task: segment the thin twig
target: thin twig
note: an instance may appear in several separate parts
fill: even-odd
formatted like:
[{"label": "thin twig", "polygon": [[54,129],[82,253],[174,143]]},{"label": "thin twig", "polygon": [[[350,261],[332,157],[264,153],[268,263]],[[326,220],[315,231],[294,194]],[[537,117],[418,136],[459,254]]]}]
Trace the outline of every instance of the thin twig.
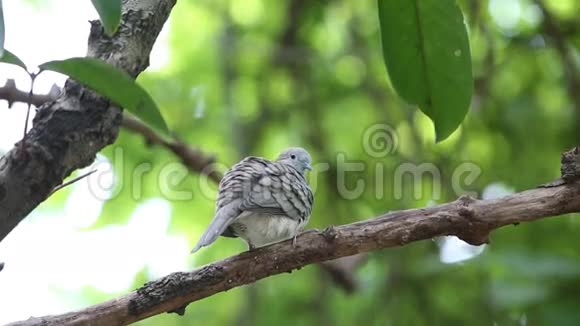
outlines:
[{"label": "thin twig", "polygon": [[[215,157],[204,152],[199,149],[185,143],[176,137],[168,138],[164,137],[148,126],[140,120],[128,113],[124,111],[122,125],[124,129],[142,135],[148,143],[155,144],[167,148],[180,158],[183,163],[190,171],[207,175],[214,182],[219,183],[222,174],[214,167]],[[20,102],[31,103],[38,107],[44,103],[50,101],[55,100],[61,92],[60,88],[56,85],[53,86],[48,94],[33,94],[31,95],[17,89],[13,80],[9,79],[3,87],[0,87],[0,100],[6,100],[10,105],[15,102]]]},{"label": "thin twig", "polygon": [[53,194],[59,190],[72,184],[80,180],[89,176],[97,171],[97,169],[95,169],[85,174],[75,178],[56,187],[52,190],[48,197],[52,196]]},{"label": "thin twig", "polygon": [[[38,75],[34,73],[30,73],[31,83],[30,89],[28,95],[28,103],[26,117],[25,121],[24,130],[23,140],[25,139],[28,131],[28,123],[30,115],[30,111],[32,103],[31,99],[33,98],[33,92],[34,84],[35,80]],[[24,144],[24,140],[22,143]]]},{"label": "thin twig", "polygon": [[29,90],[27,98],[27,105],[28,103],[27,109],[24,126],[24,128],[22,140],[20,143],[20,155],[23,160],[26,158],[25,145],[26,147],[26,138],[28,131],[28,121],[29,121],[31,105],[33,96],[33,92],[34,82],[37,75],[33,73],[29,73],[31,80],[30,90]]}]

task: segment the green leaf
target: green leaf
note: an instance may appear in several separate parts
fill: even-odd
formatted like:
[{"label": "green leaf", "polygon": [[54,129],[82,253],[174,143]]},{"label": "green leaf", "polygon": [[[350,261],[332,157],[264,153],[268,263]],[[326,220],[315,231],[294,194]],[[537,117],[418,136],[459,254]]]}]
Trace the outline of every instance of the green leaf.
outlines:
[{"label": "green leaf", "polygon": [[102,23],[106,33],[111,36],[115,33],[119,25],[121,17],[121,0],[91,0],[100,17]]},{"label": "green leaf", "polygon": [[25,70],[27,71],[27,68],[25,64],[19,58],[9,51],[5,49],[4,50],[3,55],[0,56],[0,62],[4,63],[13,64],[21,67]]},{"label": "green leaf", "polygon": [[4,56],[3,55],[4,50],[5,32],[5,27],[4,22],[3,11],[2,0],[0,0],[0,57]]},{"label": "green leaf", "polygon": [[410,104],[417,105],[434,122],[437,141],[444,140],[461,124],[468,110],[473,90],[473,82],[470,51],[467,31],[461,11],[454,0],[378,0],[379,16],[384,60],[393,86],[399,95]]},{"label": "green leaf", "polygon": [[148,93],[127,74],[111,65],[97,59],[91,58],[72,58],[60,61],[53,61],[44,63],[38,67],[43,70],[49,70],[58,72],[69,76],[95,90],[109,99],[128,110],[145,122],[158,129],[164,132],[168,131],[164,120],[157,106]]}]

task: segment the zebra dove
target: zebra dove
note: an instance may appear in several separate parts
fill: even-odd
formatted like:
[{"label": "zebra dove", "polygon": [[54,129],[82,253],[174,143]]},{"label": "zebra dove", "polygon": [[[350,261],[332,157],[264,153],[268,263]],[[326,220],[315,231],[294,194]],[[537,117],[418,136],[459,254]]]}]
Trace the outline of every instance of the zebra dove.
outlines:
[{"label": "zebra dove", "polygon": [[220,182],[215,215],[209,226],[191,252],[193,253],[212,243],[221,235],[227,237],[239,237],[247,242],[250,250],[283,240],[296,237],[308,222],[312,210],[313,200],[313,195],[304,175],[306,170],[311,170],[311,158],[308,152],[302,148],[295,147],[286,149],[274,162],[258,157],[247,157],[235,165],[228,171]]}]

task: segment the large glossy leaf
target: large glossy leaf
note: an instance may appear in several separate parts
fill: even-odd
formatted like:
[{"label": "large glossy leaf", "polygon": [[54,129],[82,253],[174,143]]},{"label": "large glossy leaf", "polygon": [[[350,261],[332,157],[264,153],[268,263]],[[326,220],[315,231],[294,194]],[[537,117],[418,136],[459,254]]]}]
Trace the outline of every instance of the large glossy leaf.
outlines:
[{"label": "large glossy leaf", "polygon": [[400,96],[410,104],[417,105],[434,122],[437,142],[446,138],[462,123],[469,107],[473,90],[473,82],[470,50],[467,32],[462,13],[454,0],[378,0],[379,15],[383,53],[388,72],[393,86]]},{"label": "large glossy leaf", "polygon": [[4,48],[5,34],[5,27],[4,22],[3,11],[2,0],[0,0],[0,57],[4,56],[3,55]]},{"label": "large glossy leaf", "polygon": [[27,68],[25,64],[19,58],[9,51],[5,49],[2,55],[0,55],[0,62],[4,63],[13,64],[21,67],[25,70],[27,70]]},{"label": "large glossy leaf", "polygon": [[121,17],[121,0],[91,0],[100,17],[102,23],[106,33],[109,35],[113,35],[116,31],[119,25]]},{"label": "large glossy leaf", "polygon": [[167,128],[164,120],[157,106],[149,94],[128,75],[124,72],[100,60],[92,58],[72,58],[60,61],[53,61],[45,63],[39,66],[43,70],[50,70],[65,74],[95,90],[131,112],[145,122],[162,131],[167,132]]}]

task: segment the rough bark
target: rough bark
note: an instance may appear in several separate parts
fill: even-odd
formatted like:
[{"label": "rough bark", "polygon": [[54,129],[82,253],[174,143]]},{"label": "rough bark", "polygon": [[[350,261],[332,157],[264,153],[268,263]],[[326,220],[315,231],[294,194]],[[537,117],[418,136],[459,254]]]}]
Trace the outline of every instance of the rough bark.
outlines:
[{"label": "rough bark", "polygon": [[[24,218],[48,196],[54,188],[76,169],[84,167],[92,163],[98,151],[116,139],[122,115],[120,109],[112,105],[109,101],[74,81],[69,79],[66,83],[63,91],[57,99],[46,103],[40,107],[34,119],[33,127],[22,141],[17,143],[13,149],[0,158],[0,241]],[[87,56],[99,58],[125,71],[134,78],[148,66],[151,49],[176,0],[125,0],[123,4],[122,23],[117,33],[112,37],[106,36],[100,22],[96,21],[91,22]]]},{"label": "rough bark", "polygon": [[576,181],[534,189],[493,200],[478,200],[468,197],[462,197],[453,202],[433,207],[392,212],[372,219],[351,224],[328,228],[321,232],[305,232],[298,237],[296,247],[292,246],[290,240],[228,258],[190,272],[178,272],[148,283],[139,289],[121,297],[81,310],[61,315],[33,318],[10,325],[115,325],[128,324],[164,312],[184,313],[187,304],[236,287],[251,283],[269,276],[291,271],[310,264],[385,248],[405,245],[412,242],[445,235],[454,235],[472,244],[478,245],[488,241],[489,232],[502,226],[513,225],[542,218],[580,211],[580,183]]}]

